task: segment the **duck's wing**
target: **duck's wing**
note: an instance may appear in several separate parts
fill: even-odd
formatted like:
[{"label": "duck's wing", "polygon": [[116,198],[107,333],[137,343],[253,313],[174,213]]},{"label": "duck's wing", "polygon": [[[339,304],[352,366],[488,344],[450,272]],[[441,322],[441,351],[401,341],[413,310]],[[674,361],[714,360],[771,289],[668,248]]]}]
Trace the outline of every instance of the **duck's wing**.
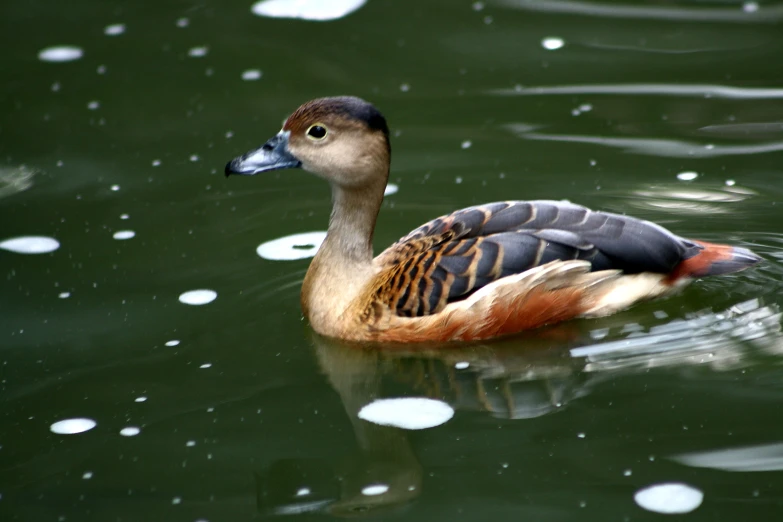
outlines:
[{"label": "duck's wing", "polygon": [[381,269],[375,299],[385,304],[399,315],[411,317],[432,314],[440,311],[450,302],[460,300],[493,281],[557,260],[585,260],[590,262],[593,270],[619,269],[628,274],[647,272],[669,274],[683,261],[695,256],[705,248],[702,244],[681,238],[650,222],[620,215],[592,211],[582,206],[556,201],[514,201],[495,203],[467,208],[428,222],[401,239],[378,256],[376,263]]}]

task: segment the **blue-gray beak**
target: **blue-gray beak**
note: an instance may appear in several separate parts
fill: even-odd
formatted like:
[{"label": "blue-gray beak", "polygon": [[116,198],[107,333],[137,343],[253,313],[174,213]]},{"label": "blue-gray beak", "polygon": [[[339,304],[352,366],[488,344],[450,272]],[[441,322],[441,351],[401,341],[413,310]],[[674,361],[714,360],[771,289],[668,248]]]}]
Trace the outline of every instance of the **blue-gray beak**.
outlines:
[{"label": "blue-gray beak", "polygon": [[264,172],[289,168],[296,168],[301,166],[301,162],[288,151],[288,142],[291,131],[281,131],[259,148],[236,158],[226,164],[225,171],[226,177],[232,174],[247,175],[253,175]]}]

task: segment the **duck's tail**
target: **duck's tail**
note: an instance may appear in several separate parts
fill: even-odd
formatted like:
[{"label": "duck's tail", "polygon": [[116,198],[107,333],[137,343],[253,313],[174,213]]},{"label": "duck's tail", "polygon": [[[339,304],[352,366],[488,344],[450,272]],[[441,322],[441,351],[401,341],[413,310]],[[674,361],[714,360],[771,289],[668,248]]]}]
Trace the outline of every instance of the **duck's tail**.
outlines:
[{"label": "duck's tail", "polygon": [[669,280],[673,282],[684,277],[693,278],[734,273],[748,268],[760,262],[762,258],[748,249],[740,247],[692,240],[692,242],[701,247],[700,251],[695,255],[679,263],[669,276]]}]

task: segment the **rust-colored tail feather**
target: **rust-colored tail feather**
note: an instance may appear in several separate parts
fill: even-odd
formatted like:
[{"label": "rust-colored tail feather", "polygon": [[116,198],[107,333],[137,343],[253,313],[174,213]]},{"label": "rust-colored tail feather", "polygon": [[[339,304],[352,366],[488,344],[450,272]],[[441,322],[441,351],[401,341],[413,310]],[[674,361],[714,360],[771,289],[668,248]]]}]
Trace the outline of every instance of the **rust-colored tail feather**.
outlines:
[{"label": "rust-colored tail feather", "polygon": [[760,262],[762,258],[746,248],[710,243],[702,241],[692,241],[704,248],[694,256],[679,263],[669,277],[669,281],[673,282],[684,277],[699,277],[728,274],[746,269]]}]

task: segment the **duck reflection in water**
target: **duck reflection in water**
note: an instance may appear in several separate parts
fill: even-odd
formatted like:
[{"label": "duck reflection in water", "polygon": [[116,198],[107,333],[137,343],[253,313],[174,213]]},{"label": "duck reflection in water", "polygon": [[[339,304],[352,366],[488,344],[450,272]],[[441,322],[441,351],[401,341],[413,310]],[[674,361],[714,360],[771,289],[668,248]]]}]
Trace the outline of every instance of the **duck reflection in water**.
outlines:
[{"label": "duck reflection in water", "polygon": [[[602,382],[654,368],[708,365],[714,372],[742,368],[756,353],[779,354],[783,351],[779,308],[765,305],[756,299],[717,313],[707,311],[646,327],[631,328],[616,322],[607,329],[579,330],[596,326],[591,322],[573,323],[567,332],[564,325],[534,332],[512,341],[454,346],[445,351],[442,346],[363,345],[326,338],[313,333],[311,338],[318,364],[341,399],[354,433],[357,449],[352,455],[335,461],[282,459],[257,476],[258,509],[264,514],[284,515],[323,511],[338,516],[374,515],[405,506],[422,493],[423,470],[404,428],[372,423],[359,417],[362,409],[380,399],[399,397],[424,397],[444,402],[458,413],[477,412],[503,419],[530,419],[554,413],[589,393]],[[570,336],[570,342],[552,343],[553,336]],[[601,343],[590,342],[597,336],[604,337]]]}]

